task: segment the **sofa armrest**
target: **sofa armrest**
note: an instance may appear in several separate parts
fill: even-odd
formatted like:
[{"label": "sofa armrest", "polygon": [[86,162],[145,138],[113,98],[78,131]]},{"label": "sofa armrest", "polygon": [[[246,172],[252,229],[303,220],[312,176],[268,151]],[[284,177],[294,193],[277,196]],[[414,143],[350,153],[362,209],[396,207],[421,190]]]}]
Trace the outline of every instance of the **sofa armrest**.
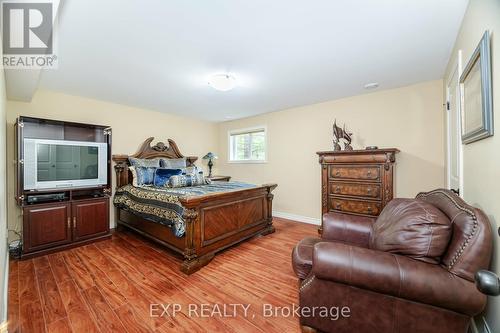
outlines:
[{"label": "sofa armrest", "polygon": [[430,305],[444,308],[471,316],[478,314],[483,310],[486,303],[486,296],[477,291],[473,282],[460,278],[438,265],[430,264],[398,255],[349,245],[336,242],[322,242],[314,245],[312,271],[316,278],[332,281],[375,292]]},{"label": "sofa armrest", "polygon": [[339,241],[356,245],[367,248],[368,246],[373,223],[375,222],[376,218],[364,217],[332,212],[323,215],[322,239]]}]

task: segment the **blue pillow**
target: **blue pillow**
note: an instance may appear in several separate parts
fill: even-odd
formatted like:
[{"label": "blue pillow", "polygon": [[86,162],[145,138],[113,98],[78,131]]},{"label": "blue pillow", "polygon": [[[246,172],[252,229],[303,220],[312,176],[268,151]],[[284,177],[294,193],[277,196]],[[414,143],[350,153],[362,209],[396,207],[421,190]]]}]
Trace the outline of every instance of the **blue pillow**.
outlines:
[{"label": "blue pillow", "polygon": [[177,175],[181,175],[182,173],[182,169],[174,169],[162,168],[158,168],[155,170],[154,179],[154,186],[162,187],[167,185],[169,180],[171,176]]},{"label": "blue pillow", "polygon": [[154,179],[156,167],[135,167],[137,176],[137,184],[138,186],[145,185],[151,185],[154,183]]}]

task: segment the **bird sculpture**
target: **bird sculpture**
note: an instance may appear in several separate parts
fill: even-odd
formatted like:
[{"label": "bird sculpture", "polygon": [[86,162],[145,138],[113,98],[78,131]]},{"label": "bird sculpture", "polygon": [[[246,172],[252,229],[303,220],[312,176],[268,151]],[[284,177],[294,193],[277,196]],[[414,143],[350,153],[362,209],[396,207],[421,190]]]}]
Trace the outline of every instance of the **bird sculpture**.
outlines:
[{"label": "bird sculpture", "polygon": [[350,151],[354,149],[351,145],[352,141],[352,135],[353,133],[347,131],[344,123],[343,129],[336,125],[336,118],[333,125],[333,137],[334,151],[341,151],[342,149],[341,145],[340,144],[341,140],[344,140],[344,150]]}]

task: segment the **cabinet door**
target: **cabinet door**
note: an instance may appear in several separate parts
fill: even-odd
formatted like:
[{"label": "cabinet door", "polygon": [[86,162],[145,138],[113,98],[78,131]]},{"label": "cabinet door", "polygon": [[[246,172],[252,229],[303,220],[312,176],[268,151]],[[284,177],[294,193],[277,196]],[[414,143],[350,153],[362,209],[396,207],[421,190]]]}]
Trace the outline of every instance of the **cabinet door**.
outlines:
[{"label": "cabinet door", "polygon": [[101,234],[105,234],[109,232],[109,198],[103,198],[101,199],[89,200],[78,202],[74,202],[72,206],[73,222],[73,239],[77,241],[98,236]]},{"label": "cabinet door", "polygon": [[24,216],[23,221],[24,226],[23,231],[23,251],[26,253],[71,242],[71,234],[70,205],[62,203],[54,204],[30,206],[24,207],[23,212]]}]

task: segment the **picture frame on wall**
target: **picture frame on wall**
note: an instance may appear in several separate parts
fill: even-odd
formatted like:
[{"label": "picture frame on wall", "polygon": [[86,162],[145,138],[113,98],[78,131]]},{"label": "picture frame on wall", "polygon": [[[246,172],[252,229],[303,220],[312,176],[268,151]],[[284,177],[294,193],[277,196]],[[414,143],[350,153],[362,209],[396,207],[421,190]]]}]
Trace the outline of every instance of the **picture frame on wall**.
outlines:
[{"label": "picture frame on wall", "polygon": [[467,64],[460,78],[462,113],[462,144],[468,144],[494,135],[493,120],[492,95],[491,63],[490,44],[490,36],[488,31],[486,31]]}]

